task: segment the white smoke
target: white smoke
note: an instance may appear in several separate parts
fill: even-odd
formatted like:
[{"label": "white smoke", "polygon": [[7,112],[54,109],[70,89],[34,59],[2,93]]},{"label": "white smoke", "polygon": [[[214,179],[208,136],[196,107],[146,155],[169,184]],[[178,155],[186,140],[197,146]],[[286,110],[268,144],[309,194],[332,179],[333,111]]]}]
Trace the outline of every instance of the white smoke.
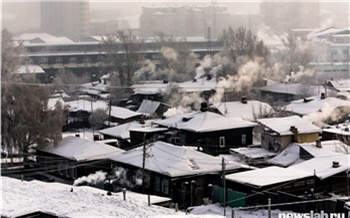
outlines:
[{"label": "white smoke", "polygon": [[163,115],[166,117],[170,117],[181,114],[189,113],[191,110],[191,108],[189,107],[184,107],[180,105],[181,106],[171,108],[166,111]]},{"label": "white smoke", "polygon": [[259,80],[263,78],[262,77],[264,73],[263,68],[263,64],[261,60],[257,59],[253,61],[249,61],[240,67],[237,74],[232,76],[233,75],[229,75],[225,77],[227,78],[220,77],[217,86],[215,95],[214,95],[209,99],[209,103],[212,104],[219,102],[220,102],[224,94],[225,90],[240,92],[244,89],[246,88],[250,89],[253,85],[255,83]]},{"label": "white smoke", "polygon": [[325,104],[325,106],[320,110],[316,112],[314,112],[304,116],[303,119],[305,119],[314,124],[322,128],[323,127],[328,123],[326,122],[333,122],[338,120],[345,114],[349,114],[350,112],[350,105],[346,107],[341,107],[337,108],[331,105],[327,104]]},{"label": "white smoke", "polygon": [[106,178],[107,173],[102,171],[97,171],[95,174],[91,174],[87,176],[84,176],[79,178],[74,181],[73,186],[76,186],[83,183],[94,184],[96,184],[104,181]]},{"label": "white smoke", "polygon": [[297,72],[291,72],[291,75],[287,75],[285,81],[286,82],[305,82],[305,79],[312,78],[314,78],[315,74],[315,71],[311,69],[306,69],[302,66],[299,66],[299,69],[301,69]]},{"label": "white smoke", "polygon": [[178,56],[177,50],[176,52],[173,48],[167,47],[162,47],[160,50],[161,54],[169,61],[176,61]]},{"label": "white smoke", "polygon": [[[142,172],[141,170],[135,171],[137,172],[130,177],[132,178],[128,178],[128,171],[122,167],[115,167],[112,172],[113,181],[117,182],[119,184],[127,187],[132,188],[136,186],[142,185]],[[144,179],[148,179],[147,175]]]},{"label": "white smoke", "polygon": [[[137,82],[148,79],[146,78],[147,76],[146,74],[153,74],[156,70],[156,65],[150,60],[148,59],[144,61],[141,68],[136,71],[133,76],[133,81],[135,82]],[[151,75],[148,75],[149,76]]]}]

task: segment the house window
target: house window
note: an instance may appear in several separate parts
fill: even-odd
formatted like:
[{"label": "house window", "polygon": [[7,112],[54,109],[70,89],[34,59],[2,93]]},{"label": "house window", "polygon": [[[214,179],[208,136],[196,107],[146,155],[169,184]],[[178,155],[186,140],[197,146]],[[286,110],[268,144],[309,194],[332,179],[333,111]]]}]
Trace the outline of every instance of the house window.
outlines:
[{"label": "house window", "polygon": [[162,192],[165,194],[169,194],[169,180],[165,179],[163,179],[162,182]]},{"label": "house window", "polygon": [[40,58],[39,60],[39,64],[48,64],[48,58]]},{"label": "house window", "polygon": [[55,63],[58,64],[62,64],[63,62],[62,58],[59,57],[55,59]]},{"label": "house window", "polygon": [[155,190],[156,192],[160,192],[161,190],[161,182],[160,177],[156,176],[155,177]]},{"label": "house window", "polygon": [[223,136],[222,135],[219,139],[219,143],[220,147],[225,147],[225,137]]},{"label": "house window", "polygon": [[72,65],[73,64],[77,63],[77,58],[75,57],[70,57],[69,61]]},{"label": "house window", "polygon": [[246,145],[246,134],[242,134],[241,137],[241,143],[242,145]]},{"label": "house window", "polygon": [[69,176],[69,169],[67,164],[65,167],[65,174],[68,178]]},{"label": "house window", "polygon": [[25,58],[24,63],[27,64],[33,64],[33,59],[31,58]]}]

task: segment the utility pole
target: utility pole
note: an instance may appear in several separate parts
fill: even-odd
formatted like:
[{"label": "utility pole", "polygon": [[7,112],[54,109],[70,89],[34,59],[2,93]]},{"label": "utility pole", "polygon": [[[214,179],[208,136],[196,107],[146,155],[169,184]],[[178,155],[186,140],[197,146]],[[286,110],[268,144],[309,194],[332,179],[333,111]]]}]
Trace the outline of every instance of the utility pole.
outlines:
[{"label": "utility pole", "polygon": [[222,161],[222,180],[224,191],[223,198],[224,196],[223,208],[224,206],[224,216],[226,216],[226,184],[225,175],[226,173],[225,160],[223,156]]},{"label": "utility pole", "polygon": [[109,114],[108,127],[112,126],[111,125],[111,99],[109,99]]},{"label": "utility pole", "polygon": [[145,166],[146,150],[146,133],[144,133],[143,142],[143,157],[142,172],[142,186],[143,194],[145,194]]},{"label": "utility pole", "polygon": [[[91,113],[92,119],[90,120],[94,120],[93,113],[93,107],[92,98],[90,102],[91,102]],[[95,141],[94,128],[93,124],[92,126],[93,136],[93,141]]]}]

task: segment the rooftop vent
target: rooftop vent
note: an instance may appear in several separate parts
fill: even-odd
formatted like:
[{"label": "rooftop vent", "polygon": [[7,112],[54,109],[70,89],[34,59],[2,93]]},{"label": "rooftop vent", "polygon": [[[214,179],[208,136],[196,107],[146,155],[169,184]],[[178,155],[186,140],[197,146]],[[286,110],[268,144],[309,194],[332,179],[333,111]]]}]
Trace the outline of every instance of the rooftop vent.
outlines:
[{"label": "rooftop vent", "polygon": [[290,131],[294,133],[298,131],[298,129],[294,126],[290,126]]},{"label": "rooftop vent", "polygon": [[75,134],[75,137],[80,137],[80,134]]},{"label": "rooftop vent", "polygon": [[197,82],[197,79],[193,79],[192,82]]},{"label": "rooftop vent", "polygon": [[166,84],[168,83],[168,80],[163,80],[163,83]]},{"label": "rooftop vent", "polygon": [[246,104],[247,102],[247,97],[246,96],[242,96],[241,99],[241,103]]},{"label": "rooftop vent", "polygon": [[204,112],[207,111],[208,111],[208,104],[206,102],[202,102],[201,104],[200,111]]},{"label": "rooftop vent", "polygon": [[318,148],[322,148],[321,142],[322,141],[318,139],[317,141],[316,139],[316,147]]},{"label": "rooftop vent", "polygon": [[349,127],[345,127],[344,130],[344,131],[349,132]]},{"label": "rooftop vent", "polygon": [[340,165],[338,161],[333,161],[332,163],[332,167],[335,168],[341,167],[340,166]]},{"label": "rooftop vent", "polygon": [[326,98],[326,97],[325,93],[321,93],[321,97],[319,98],[324,99]]},{"label": "rooftop vent", "polygon": [[211,80],[212,79],[212,75],[211,74],[207,74],[207,80]]}]

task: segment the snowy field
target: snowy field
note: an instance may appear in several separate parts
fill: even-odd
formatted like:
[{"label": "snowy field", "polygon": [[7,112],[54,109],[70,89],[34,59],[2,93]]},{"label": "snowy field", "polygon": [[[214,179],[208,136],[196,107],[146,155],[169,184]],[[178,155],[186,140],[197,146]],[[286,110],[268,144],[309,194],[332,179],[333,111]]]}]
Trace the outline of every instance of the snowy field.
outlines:
[{"label": "snowy field", "polygon": [[[122,193],[113,193],[112,196],[107,196],[106,191],[86,186],[82,186],[78,187],[57,183],[47,183],[39,181],[21,181],[16,179],[5,177],[1,177],[0,189],[2,194],[0,200],[1,216],[12,217],[39,211],[54,214],[60,217],[92,217],[96,218],[103,217],[134,218],[139,217],[172,218],[178,218],[182,217],[191,218],[223,218],[223,208],[216,205],[201,206],[194,209],[187,215],[183,212],[154,205],[147,206],[147,196],[127,191],[126,198],[124,202]],[[267,210],[260,210],[258,211],[235,211],[235,218],[267,217]],[[167,198],[151,196],[151,202],[160,202],[168,199]],[[226,217],[231,217],[231,208],[226,207]],[[279,210],[272,210],[272,217],[278,217]],[[72,186],[74,191],[71,192]]]}]

